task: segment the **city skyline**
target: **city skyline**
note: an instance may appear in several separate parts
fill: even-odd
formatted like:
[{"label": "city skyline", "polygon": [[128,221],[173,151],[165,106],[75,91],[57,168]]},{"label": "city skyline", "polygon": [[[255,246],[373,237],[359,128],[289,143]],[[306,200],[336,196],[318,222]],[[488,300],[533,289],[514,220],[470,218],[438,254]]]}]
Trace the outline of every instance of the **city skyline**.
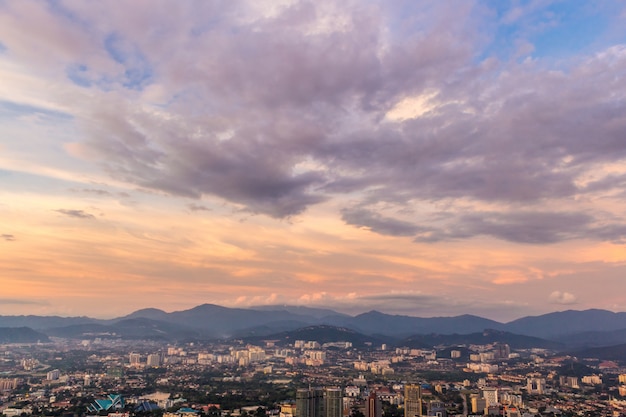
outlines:
[{"label": "city skyline", "polygon": [[136,1],[128,4],[64,0],[0,2],[0,248],[0,315],[43,315],[117,317],[149,306],[177,312],[205,303],[236,307],[283,304],[328,308],[353,315],[371,310],[422,317],[473,314],[503,322],[525,316],[572,309],[626,310],[626,5],[622,2],[517,1],[503,4],[485,1],[441,2],[297,0],[205,2]]}]

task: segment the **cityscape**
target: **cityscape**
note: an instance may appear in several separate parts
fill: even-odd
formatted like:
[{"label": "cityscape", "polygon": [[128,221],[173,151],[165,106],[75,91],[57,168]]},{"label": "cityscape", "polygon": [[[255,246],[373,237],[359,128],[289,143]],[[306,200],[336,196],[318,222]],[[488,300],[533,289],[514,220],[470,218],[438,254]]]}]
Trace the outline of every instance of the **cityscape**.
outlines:
[{"label": "cityscape", "polygon": [[[447,321],[461,321],[468,331],[449,334],[414,334],[420,327],[406,327],[407,320],[438,323],[437,319],[387,316],[404,325],[402,335],[368,334],[324,323],[298,327],[301,323],[272,321],[254,326],[251,317],[288,318],[295,309],[303,317],[322,322],[346,317],[330,310],[308,311],[287,306],[242,311],[204,304],[190,310],[161,315],[161,320],[153,319],[156,309],[145,309],[103,324],[86,317],[0,316],[0,323],[19,325],[27,321],[40,329],[25,327],[0,327],[2,354],[0,365],[0,409],[5,417],[43,416],[242,417],[462,417],[484,415],[511,417],[534,416],[626,416],[626,338],[624,314],[605,311],[569,311],[538,317],[527,317],[502,325],[517,326],[526,335],[491,329],[473,332],[465,317],[448,317]],[[167,333],[166,324],[197,329],[205,328],[215,310],[222,312],[218,319],[227,320],[230,314],[237,314],[250,326],[243,328],[232,322],[230,331],[239,335],[228,338],[190,337],[190,333]],[[528,335],[554,323],[560,320],[564,330],[550,340]],[[578,330],[605,328],[587,339],[588,331],[572,332],[572,314],[579,318]],[[187,316],[190,323],[175,323],[176,314]],[[532,324],[526,331],[518,326],[526,321]],[[273,325],[288,329],[274,333]],[[620,338],[621,344],[609,345]],[[146,328],[157,332],[145,333]]]}]

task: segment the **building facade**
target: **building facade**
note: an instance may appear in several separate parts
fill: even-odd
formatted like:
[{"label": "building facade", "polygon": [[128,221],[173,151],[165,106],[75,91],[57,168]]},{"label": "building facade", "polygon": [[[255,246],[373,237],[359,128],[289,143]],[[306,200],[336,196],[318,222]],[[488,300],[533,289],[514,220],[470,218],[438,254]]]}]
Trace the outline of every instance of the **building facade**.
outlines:
[{"label": "building facade", "polygon": [[422,415],[421,386],[415,384],[405,384],[404,417],[421,417]]}]

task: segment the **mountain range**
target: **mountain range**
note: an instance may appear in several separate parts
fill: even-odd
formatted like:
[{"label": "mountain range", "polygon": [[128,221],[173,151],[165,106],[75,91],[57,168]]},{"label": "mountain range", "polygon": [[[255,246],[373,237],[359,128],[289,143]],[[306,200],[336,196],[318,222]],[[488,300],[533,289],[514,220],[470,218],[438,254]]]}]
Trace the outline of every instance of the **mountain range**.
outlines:
[{"label": "mountain range", "polygon": [[[582,311],[571,310],[521,318],[507,323],[503,323],[472,315],[424,318],[399,315],[391,315],[376,311],[351,316],[331,310],[292,306],[262,306],[250,308],[231,308],[210,304],[203,304],[187,310],[171,312],[153,308],[139,310],[125,316],[109,320],[103,320],[87,317],[29,316],[0,316],[0,340],[3,333],[2,328],[27,327],[48,336],[74,338],[111,337],[134,339],[191,340],[235,338],[266,337],[313,326],[333,326],[366,336],[373,342],[385,341],[391,345],[405,341],[420,345],[436,342],[438,334],[440,341],[474,343],[469,340],[487,340],[478,336],[488,329],[491,335],[507,335],[506,340],[513,340],[515,335],[527,337],[514,342],[521,346],[527,343],[539,343],[540,338],[545,346],[566,346],[570,349],[594,348],[626,343],[626,314],[594,309]],[[427,342],[425,335],[430,335]]]}]

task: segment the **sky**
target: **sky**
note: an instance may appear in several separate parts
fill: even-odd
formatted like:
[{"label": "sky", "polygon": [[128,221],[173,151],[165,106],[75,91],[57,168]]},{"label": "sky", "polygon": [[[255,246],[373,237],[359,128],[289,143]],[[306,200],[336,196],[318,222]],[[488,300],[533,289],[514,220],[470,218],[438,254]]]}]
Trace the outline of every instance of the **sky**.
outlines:
[{"label": "sky", "polygon": [[176,312],[207,302],[232,307],[280,304],[330,308],[353,315],[370,310],[424,317],[474,314],[502,321],[561,310],[598,308],[626,312],[626,1],[560,1],[264,0],[166,1],[0,0],[0,314],[117,317],[148,306]]}]

